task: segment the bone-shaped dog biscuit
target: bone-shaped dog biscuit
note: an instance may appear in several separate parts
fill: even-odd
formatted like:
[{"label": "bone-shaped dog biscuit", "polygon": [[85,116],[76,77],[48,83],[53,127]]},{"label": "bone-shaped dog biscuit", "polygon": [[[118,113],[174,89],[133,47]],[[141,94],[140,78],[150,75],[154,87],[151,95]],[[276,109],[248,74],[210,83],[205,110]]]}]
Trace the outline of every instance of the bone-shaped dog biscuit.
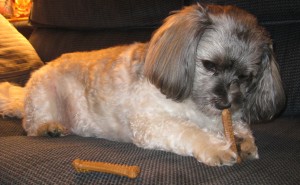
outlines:
[{"label": "bone-shaped dog biscuit", "polygon": [[72,164],[73,164],[73,166],[77,171],[78,172],[87,172],[91,171],[107,173],[123,176],[126,176],[130,178],[135,178],[139,175],[140,171],[140,168],[137,166],[131,166],[102,162],[84,161],[86,160],[75,159]]}]

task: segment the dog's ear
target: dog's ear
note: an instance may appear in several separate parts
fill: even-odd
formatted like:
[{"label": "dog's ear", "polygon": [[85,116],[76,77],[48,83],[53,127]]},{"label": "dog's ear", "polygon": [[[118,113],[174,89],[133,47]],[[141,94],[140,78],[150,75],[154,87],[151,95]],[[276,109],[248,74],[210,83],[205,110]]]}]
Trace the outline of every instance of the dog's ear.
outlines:
[{"label": "dog's ear", "polygon": [[148,50],[146,55],[145,62],[144,74],[150,81],[153,84],[164,94],[169,98],[178,101],[182,101],[190,95],[192,89],[195,71],[195,63],[197,47],[201,36],[208,24],[208,20],[205,8],[199,5],[195,5],[193,6],[184,8],[184,9],[168,17],[163,24],[155,33],[150,41]]},{"label": "dog's ear", "polygon": [[264,120],[268,120],[272,119],[274,115],[281,111],[285,105],[285,100],[286,100],[279,71],[279,68],[274,56],[272,44],[268,44],[268,45],[264,47],[264,51],[261,58],[261,68],[257,78],[250,87],[247,97],[244,109],[243,108],[244,113],[244,117],[245,121],[256,122]]}]

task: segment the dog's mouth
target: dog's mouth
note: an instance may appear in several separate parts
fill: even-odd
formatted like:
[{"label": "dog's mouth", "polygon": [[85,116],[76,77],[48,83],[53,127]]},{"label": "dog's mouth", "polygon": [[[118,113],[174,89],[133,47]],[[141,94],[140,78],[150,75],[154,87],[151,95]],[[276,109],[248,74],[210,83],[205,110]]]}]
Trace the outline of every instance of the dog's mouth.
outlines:
[{"label": "dog's mouth", "polygon": [[201,111],[210,116],[219,116],[221,115],[223,110],[225,109],[229,109],[231,112],[235,112],[239,110],[240,109],[240,105],[239,104],[235,104],[235,102],[229,102],[215,101],[217,100],[213,98],[205,105],[200,107]]},{"label": "dog's mouth", "polygon": [[219,109],[220,110],[229,109],[231,107],[231,103],[229,102],[219,102],[215,104],[215,108]]},{"label": "dog's mouth", "polygon": [[197,97],[198,96],[194,97],[194,101],[197,105],[199,110],[208,116],[220,116],[222,112],[224,109],[228,109],[232,112],[233,112],[237,111],[240,107],[239,102],[238,102],[234,100],[229,101],[225,98],[222,98],[218,96],[212,96],[214,97],[209,96],[205,96],[200,97],[200,96]]},{"label": "dog's mouth", "polygon": [[215,108],[221,111],[225,109],[227,109],[231,107],[232,106],[231,102],[224,98],[221,98],[216,96],[216,97],[211,98],[209,102],[211,102],[209,103],[215,107],[213,108]]}]

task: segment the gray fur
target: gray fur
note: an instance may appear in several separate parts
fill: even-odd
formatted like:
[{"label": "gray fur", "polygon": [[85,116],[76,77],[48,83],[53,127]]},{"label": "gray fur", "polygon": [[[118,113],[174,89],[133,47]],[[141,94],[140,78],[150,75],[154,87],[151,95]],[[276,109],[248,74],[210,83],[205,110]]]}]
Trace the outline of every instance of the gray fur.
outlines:
[{"label": "gray fur", "polygon": [[[224,105],[231,105],[231,109],[235,112],[240,114],[240,119],[247,122],[255,122],[261,120],[270,119],[283,108],[285,102],[285,98],[278,67],[274,55],[272,47],[272,42],[267,32],[257,22],[256,18],[247,12],[236,7],[232,6],[207,6],[195,5],[169,17],[164,24],[154,35],[150,42],[145,64],[145,74],[153,84],[161,90],[167,97],[177,101],[182,101],[190,96],[201,111],[205,112],[209,115],[215,115],[220,113],[219,109],[225,108]],[[209,66],[211,61],[216,66],[216,70],[209,70],[203,65],[207,60]]]}]

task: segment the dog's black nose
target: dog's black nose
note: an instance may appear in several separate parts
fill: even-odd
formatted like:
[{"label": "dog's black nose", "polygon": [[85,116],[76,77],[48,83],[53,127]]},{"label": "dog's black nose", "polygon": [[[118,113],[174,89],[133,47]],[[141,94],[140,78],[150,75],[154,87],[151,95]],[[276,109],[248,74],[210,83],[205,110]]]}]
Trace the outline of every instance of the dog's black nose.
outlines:
[{"label": "dog's black nose", "polygon": [[231,103],[226,101],[227,102],[219,102],[215,104],[216,108],[221,110],[226,109],[231,107]]}]

